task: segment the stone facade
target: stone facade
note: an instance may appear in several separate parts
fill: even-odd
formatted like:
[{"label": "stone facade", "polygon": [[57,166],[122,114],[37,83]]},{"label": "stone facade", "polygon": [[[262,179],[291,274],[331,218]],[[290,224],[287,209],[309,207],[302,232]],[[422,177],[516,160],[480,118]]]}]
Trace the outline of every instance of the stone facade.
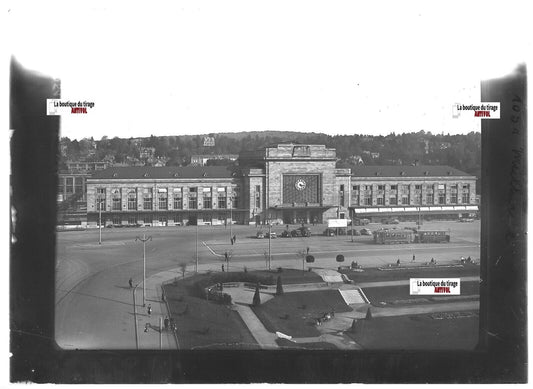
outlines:
[{"label": "stone facade", "polygon": [[238,167],[234,172],[221,167],[173,168],[114,168],[95,174],[87,180],[87,210],[89,224],[96,224],[100,217],[97,203],[98,195],[102,197],[103,224],[134,224],[169,225],[193,223],[208,224],[281,222],[285,224],[323,222],[333,218],[374,217],[388,216],[409,217],[422,212],[431,215],[447,213],[455,216],[477,210],[476,202],[475,177],[445,166],[417,167],[388,166],[358,167],[353,170],[336,168],[336,151],[321,145],[280,144],[260,151],[241,153]]}]

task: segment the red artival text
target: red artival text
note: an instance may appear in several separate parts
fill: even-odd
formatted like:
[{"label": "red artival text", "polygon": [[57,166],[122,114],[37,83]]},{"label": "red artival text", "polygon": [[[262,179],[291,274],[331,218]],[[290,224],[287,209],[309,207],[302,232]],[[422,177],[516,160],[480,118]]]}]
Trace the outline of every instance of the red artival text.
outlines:
[{"label": "red artival text", "polygon": [[80,113],[87,114],[87,108],[76,108],[72,107],[71,109],[71,113],[77,113],[75,114]]},{"label": "red artival text", "polygon": [[490,117],[490,111],[475,111],[475,117]]},{"label": "red artival text", "polygon": [[451,287],[435,287],[434,289],[434,293],[451,293],[450,288]]}]

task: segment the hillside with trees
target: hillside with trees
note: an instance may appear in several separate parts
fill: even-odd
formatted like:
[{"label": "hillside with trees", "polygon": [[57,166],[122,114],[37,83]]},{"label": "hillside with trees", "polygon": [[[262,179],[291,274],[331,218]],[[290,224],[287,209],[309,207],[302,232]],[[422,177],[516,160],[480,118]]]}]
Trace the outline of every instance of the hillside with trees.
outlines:
[{"label": "hillside with trees", "polygon": [[[152,165],[156,161],[168,166],[187,166],[193,154],[239,154],[240,151],[261,149],[267,146],[290,142],[297,143],[322,144],[337,150],[338,167],[354,167],[359,164],[372,165],[409,165],[413,164],[428,165],[448,165],[479,177],[481,172],[481,134],[473,132],[465,135],[443,135],[422,131],[414,133],[390,134],[386,136],[350,135],[338,135],[334,136],[317,133],[283,132],[279,131],[204,134],[215,138],[215,145],[210,147],[203,146],[204,135],[162,136],[152,136],[144,138],[112,138],[72,140],[63,137],[60,142],[61,148],[60,167],[64,167],[65,161],[107,161],[113,164],[134,165]],[[228,160],[224,162],[217,161],[209,164],[234,163]],[[150,156],[146,157],[142,150],[148,150]]]}]

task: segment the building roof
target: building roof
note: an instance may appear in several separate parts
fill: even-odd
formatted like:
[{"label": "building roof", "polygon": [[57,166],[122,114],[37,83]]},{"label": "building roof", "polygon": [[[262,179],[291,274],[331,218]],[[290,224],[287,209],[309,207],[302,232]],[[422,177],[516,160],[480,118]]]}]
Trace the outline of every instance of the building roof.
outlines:
[{"label": "building roof", "polygon": [[420,165],[416,166],[404,165],[385,165],[381,166],[358,166],[352,169],[352,176],[357,177],[425,177],[462,176],[472,176],[472,175],[451,167],[443,165]]},{"label": "building roof", "polygon": [[93,179],[144,179],[148,180],[153,179],[193,178],[202,178],[206,177],[213,178],[231,178],[241,175],[234,167],[222,166],[202,166],[172,167],[132,166],[134,167],[113,167],[96,172],[90,177]]}]

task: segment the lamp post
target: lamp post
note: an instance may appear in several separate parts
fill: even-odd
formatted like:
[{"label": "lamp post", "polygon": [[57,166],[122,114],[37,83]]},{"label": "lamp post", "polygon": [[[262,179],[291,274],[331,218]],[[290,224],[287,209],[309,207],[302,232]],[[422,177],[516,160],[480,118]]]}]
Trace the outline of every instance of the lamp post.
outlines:
[{"label": "lamp post", "polygon": [[137,237],[136,237],[135,241],[141,241],[143,244],[143,308],[145,305],[146,285],[146,249],[145,251],[146,243],[147,241],[152,240],[152,236],[146,237],[146,234],[143,234],[143,238]]},{"label": "lamp post", "polygon": [[232,224],[233,220],[232,216],[233,200],[233,194],[231,194],[230,197],[230,230],[230,238],[231,240],[233,236],[232,233]]},{"label": "lamp post", "polygon": [[99,212],[99,245],[101,245],[102,241],[102,222],[101,218],[102,206],[102,197],[100,193],[99,193],[97,197],[97,204]]},{"label": "lamp post", "polygon": [[268,243],[269,241],[268,248],[268,259],[269,257],[268,264],[268,269],[270,272],[271,268],[271,228],[272,226],[270,222],[268,223],[269,231],[269,236]]},{"label": "lamp post", "polygon": [[195,256],[195,273],[199,272],[198,271],[198,238],[199,228],[198,217],[197,215],[196,222],[196,237],[195,241],[196,245]]}]

